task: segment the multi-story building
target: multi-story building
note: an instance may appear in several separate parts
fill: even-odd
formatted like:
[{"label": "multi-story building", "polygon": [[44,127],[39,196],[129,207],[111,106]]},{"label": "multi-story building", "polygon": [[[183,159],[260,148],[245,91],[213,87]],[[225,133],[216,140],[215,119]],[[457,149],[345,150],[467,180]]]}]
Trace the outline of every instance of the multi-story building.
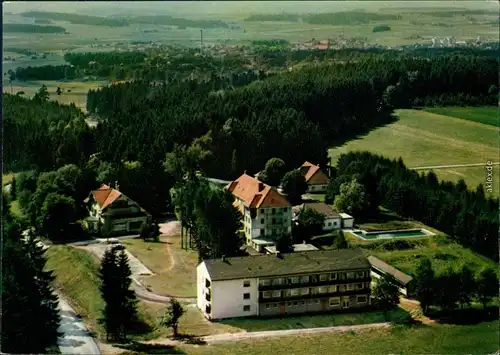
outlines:
[{"label": "multi-story building", "polygon": [[143,223],[150,226],[152,220],[151,215],[142,208],[135,202],[119,191],[117,186],[114,188],[104,184],[99,188],[92,191],[84,202],[87,204],[89,215],[84,221],[89,231],[95,232],[99,232],[102,225],[108,224],[110,229],[108,232],[112,235],[138,234]]},{"label": "multi-story building", "polygon": [[341,250],[327,250],[268,255],[264,255],[205,260],[197,266],[197,306],[209,320],[213,320],[226,318],[252,316],[272,316],[312,312],[325,312],[345,309],[369,307],[371,286],[370,264],[360,249],[345,249]]},{"label": "multi-story building", "polygon": [[292,229],[292,207],[288,200],[274,188],[244,173],[237,179],[226,186],[226,187],[233,195],[235,199],[234,205],[238,208],[242,216],[246,244],[261,252],[265,246],[274,245],[274,241],[276,237],[284,235],[291,235]]}]

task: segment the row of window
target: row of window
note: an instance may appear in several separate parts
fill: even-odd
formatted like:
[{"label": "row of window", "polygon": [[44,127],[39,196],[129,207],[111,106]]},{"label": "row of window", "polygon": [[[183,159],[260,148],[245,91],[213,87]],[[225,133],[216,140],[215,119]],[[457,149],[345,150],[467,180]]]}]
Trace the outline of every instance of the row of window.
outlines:
[{"label": "row of window", "polygon": [[342,272],[326,274],[301,276],[280,278],[270,279],[263,279],[259,280],[259,286],[281,285],[306,283],[315,282],[323,282],[331,280],[349,280],[362,279],[369,276],[369,271],[360,271],[354,272]]},{"label": "row of window", "polygon": [[354,283],[335,285],[314,287],[308,288],[296,288],[283,290],[265,291],[261,292],[262,298],[278,298],[285,297],[283,298],[292,297],[306,295],[323,294],[349,291],[366,289],[370,287],[370,282],[364,283]]},{"label": "row of window", "polygon": [[[311,300],[294,301],[290,301],[286,303],[286,307],[293,307],[309,305],[317,304],[321,303],[319,299]],[[341,305],[341,299],[344,307],[349,307],[349,298],[334,297],[329,299],[329,307],[337,307]],[[357,304],[364,304],[368,302],[367,296],[357,296],[356,300]],[[279,303],[269,303],[265,304],[265,309],[278,308]]]}]

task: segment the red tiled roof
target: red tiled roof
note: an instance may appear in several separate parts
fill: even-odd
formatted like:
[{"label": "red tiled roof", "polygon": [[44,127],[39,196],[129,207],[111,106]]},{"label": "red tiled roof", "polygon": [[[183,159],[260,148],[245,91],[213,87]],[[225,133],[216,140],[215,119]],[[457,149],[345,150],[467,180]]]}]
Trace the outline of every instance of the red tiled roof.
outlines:
[{"label": "red tiled roof", "polygon": [[[308,184],[327,184],[328,182],[328,178],[325,173],[323,173],[320,169],[320,167],[311,163],[306,161],[300,168],[300,170],[304,175],[305,179]],[[316,174],[318,174],[314,180],[315,181],[312,181],[313,177],[315,177]]]},{"label": "red tiled roof", "polygon": [[237,179],[226,186],[227,189],[237,198],[242,201],[246,207],[253,208],[284,207],[291,206],[287,199],[275,189],[246,174],[243,174]]},{"label": "red tiled roof", "polygon": [[100,209],[104,209],[116,200],[121,194],[122,193],[117,190],[112,188],[107,185],[103,184],[99,189],[95,190],[92,191],[92,195],[99,205]]},{"label": "red tiled roof", "polygon": [[315,45],[315,49],[323,50],[327,50],[329,48],[328,44],[317,44],[319,45]]}]

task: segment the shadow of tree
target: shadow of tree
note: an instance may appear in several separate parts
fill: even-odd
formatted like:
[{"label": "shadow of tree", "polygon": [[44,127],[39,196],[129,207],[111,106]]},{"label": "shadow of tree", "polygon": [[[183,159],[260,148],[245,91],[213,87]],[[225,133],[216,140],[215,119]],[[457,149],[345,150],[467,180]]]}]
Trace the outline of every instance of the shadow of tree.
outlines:
[{"label": "shadow of tree", "polygon": [[156,354],[186,354],[184,351],[172,345],[160,344],[149,344],[138,342],[133,341],[127,344],[115,344],[116,347],[126,350],[132,351],[141,354],[155,355]]},{"label": "shadow of tree", "polygon": [[498,308],[494,306],[490,306],[485,309],[479,308],[474,308],[458,309],[451,311],[438,310],[434,309],[429,310],[427,316],[442,324],[470,325],[474,325],[483,322],[493,321],[498,319]]},{"label": "shadow of tree", "polygon": [[206,345],[206,342],[198,337],[193,335],[187,334],[179,334],[176,339],[182,341],[187,344],[198,345]]}]

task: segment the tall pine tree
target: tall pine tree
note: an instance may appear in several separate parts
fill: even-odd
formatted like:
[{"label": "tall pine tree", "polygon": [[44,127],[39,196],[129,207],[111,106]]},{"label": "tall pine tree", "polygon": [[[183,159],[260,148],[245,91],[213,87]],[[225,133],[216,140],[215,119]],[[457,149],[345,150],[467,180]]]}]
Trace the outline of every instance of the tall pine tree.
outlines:
[{"label": "tall pine tree", "polygon": [[128,262],[128,258],[123,248],[119,254],[120,247],[116,246],[106,251],[101,263],[100,275],[101,283],[100,291],[105,304],[102,321],[106,329],[107,339],[118,340],[124,340],[132,326],[137,319],[137,300],[134,291],[130,289],[131,283],[131,270]]},{"label": "tall pine tree", "polygon": [[3,353],[44,353],[57,344],[58,332],[60,317],[57,309],[58,301],[57,296],[53,294],[50,283],[53,279],[52,273],[44,271],[45,261],[42,248],[31,237],[25,242],[22,237],[20,225],[12,217],[7,210],[3,209],[3,227],[2,250],[3,250],[1,295],[2,299],[2,322],[1,349]]}]

